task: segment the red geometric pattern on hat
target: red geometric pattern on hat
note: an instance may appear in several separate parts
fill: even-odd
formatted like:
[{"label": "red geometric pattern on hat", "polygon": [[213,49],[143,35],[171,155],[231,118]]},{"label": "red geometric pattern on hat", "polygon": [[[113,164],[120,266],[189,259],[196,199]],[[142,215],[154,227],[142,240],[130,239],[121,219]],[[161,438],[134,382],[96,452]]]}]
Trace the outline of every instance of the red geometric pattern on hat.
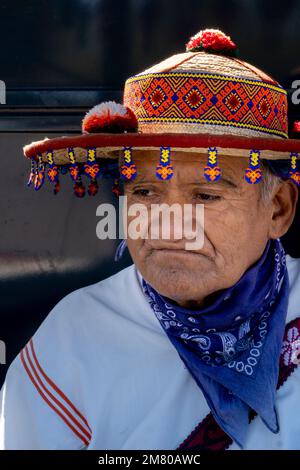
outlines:
[{"label": "red geometric pattern on hat", "polygon": [[[141,106],[142,108],[142,100],[144,100],[142,88],[141,84],[133,82],[131,85],[130,96],[127,97],[128,108],[136,110],[135,113],[137,113],[137,111]],[[123,101],[125,104],[125,93],[123,97]]]},{"label": "red geometric pattern on hat", "polygon": [[277,110],[276,103],[274,97],[270,91],[271,90],[264,90],[260,89],[257,93],[253,101],[255,105],[253,108],[253,112],[257,119],[265,123],[266,126],[270,127],[274,118],[276,117],[276,108]]},{"label": "red geometric pattern on hat", "polygon": [[236,127],[247,128],[272,134],[287,138],[288,125],[287,120],[287,99],[285,90],[279,86],[257,80],[232,77],[216,74],[188,72],[169,72],[165,73],[154,73],[132,77],[126,81],[124,93],[124,104],[132,109],[136,115],[139,123],[178,122],[186,122],[198,124],[229,125]]},{"label": "red geometric pattern on hat", "polygon": [[284,96],[280,95],[274,96],[275,97],[273,98],[278,100],[276,104],[278,109],[277,119],[279,120],[280,124],[282,127],[287,126],[287,100]]},{"label": "red geometric pattern on hat", "polygon": [[223,115],[230,120],[237,122],[241,121],[245,117],[249,111],[249,105],[252,101],[243,85],[239,83],[235,83],[229,82],[222,88],[218,94],[218,101],[216,105]]},{"label": "red geometric pattern on hat", "polygon": [[[178,99],[175,104],[180,109],[182,117],[193,118],[193,116],[198,117],[205,114],[209,109],[212,105],[210,99],[212,95],[209,89],[204,82],[201,88],[196,78],[191,78],[184,83],[182,83],[181,89],[178,89],[176,95]],[[198,98],[198,104],[196,99]]]},{"label": "red geometric pattern on hat", "polygon": [[173,104],[172,97],[174,93],[169,83],[163,79],[155,79],[151,81],[148,88],[144,91],[142,104],[148,116],[155,116],[159,117],[161,115]]}]

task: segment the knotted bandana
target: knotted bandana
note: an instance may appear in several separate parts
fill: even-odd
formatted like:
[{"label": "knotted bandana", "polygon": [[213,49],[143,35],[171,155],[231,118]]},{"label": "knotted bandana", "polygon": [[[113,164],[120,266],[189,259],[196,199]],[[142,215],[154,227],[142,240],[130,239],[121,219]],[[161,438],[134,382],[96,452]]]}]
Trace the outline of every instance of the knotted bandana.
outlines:
[{"label": "knotted bandana", "polygon": [[229,288],[219,291],[211,305],[199,310],[191,310],[180,307],[154,290],[146,281],[142,279],[144,293],[162,327],[177,351],[180,357],[202,391],[214,417],[223,429],[242,449],[246,439],[251,409],[255,411],[272,432],[277,433],[279,429],[275,404],[275,396],[279,370],[279,360],[286,319],[289,291],[289,282],[284,249],[279,239],[268,241],[262,257],[248,269],[236,284]]}]

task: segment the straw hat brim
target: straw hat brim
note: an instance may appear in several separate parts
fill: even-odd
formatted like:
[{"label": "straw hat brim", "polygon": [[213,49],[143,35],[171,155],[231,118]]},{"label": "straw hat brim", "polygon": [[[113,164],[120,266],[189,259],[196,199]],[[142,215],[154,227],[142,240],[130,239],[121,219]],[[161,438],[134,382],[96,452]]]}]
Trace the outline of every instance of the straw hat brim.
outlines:
[{"label": "straw hat brim", "polygon": [[171,150],[201,153],[207,153],[208,147],[216,147],[220,154],[239,157],[249,157],[249,150],[259,150],[261,158],[273,160],[284,159],[289,159],[291,152],[300,153],[300,139],[292,139],[249,137],[219,134],[164,133],[121,133],[117,134],[106,133],[85,134],[48,139],[34,142],[25,146],[23,150],[26,158],[37,160],[40,155],[44,162],[48,162],[46,152],[53,151],[54,164],[61,165],[70,163],[68,155],[68,149],[73,148],[75,157],[77,163],[86,162],[86,148],[96,148],[97,158],[118,158],[119,151],[126,147],[130,147],[137,150],[154,150],[162,147],[171,147]]}]

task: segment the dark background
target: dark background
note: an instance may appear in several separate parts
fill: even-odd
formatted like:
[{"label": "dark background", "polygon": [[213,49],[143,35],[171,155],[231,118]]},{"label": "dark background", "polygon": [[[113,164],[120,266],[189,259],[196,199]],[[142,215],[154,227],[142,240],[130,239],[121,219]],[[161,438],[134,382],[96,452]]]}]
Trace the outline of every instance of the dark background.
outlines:
[{"label": "dark background", "polygon": [[[117,240],[99,241],[96,237],[96,207],[102,202],[114,202],[109,181],[102,181],[102,189],[96,197],[79,200],[72,195],[70,177],[65,176],[60,193],[56,197],[47,183],[39,193],[26,187],[29,165],[22,156],[22,148],[24,144],[41,138],[80,132],[81,120],[86,110],[103,100],[121,101],[124,80],[175,53],[183,52],[190,36],[207,27],[221,28],[238,44],[241,58],[261,68],[279,80],[290,94],[293,79],[299,78],[300,10],[299,1],[241,0],[187,0],[183,2],[168,0],[0,0],[0,79],[5,81],[7,89],[6,104],[0,106],[0,293],[0,338],[6,343],[7,365],[0,365],[0,386],[8,365],[55,304],[70,291],[109,276],[131,262],[128,254],[119,264],[113,261]],[[292,228],[283,241],[288,253],[299,258],[299,212]],[[299,107],[289,102],[290,120],[300,119]]]}]

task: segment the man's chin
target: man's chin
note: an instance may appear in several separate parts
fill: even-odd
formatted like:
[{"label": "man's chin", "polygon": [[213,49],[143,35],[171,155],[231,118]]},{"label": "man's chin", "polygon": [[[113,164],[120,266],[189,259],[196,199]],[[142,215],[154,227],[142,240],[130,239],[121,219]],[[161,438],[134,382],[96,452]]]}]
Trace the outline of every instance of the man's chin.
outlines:
[{"label": "man's chin", "polygon": [[184,262],[179,263],[175,258],[166,263],[159,263],[159,265],[152,266],[148,271],[149,275],[148,279],[146,279],[150,284],[156,290],[162,295],[176,301],[176,299],[184,297],[188,300],[199,296],[206,295],[206,290],[204,280],[205,280],[203,275],[199,276],[199,271],[195,272],[190,266],[185,266]]}]

